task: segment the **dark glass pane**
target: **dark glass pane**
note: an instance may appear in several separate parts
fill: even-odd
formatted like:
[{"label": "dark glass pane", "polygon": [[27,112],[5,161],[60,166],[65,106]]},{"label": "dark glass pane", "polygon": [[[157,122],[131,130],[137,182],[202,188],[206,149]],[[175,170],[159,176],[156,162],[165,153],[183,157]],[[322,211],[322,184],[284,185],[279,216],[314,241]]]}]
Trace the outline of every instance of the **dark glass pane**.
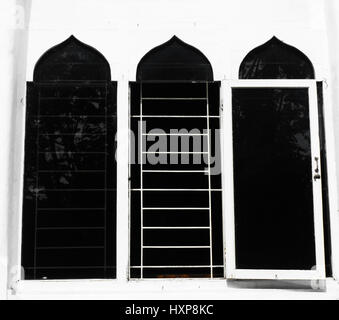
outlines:
[{"label": "dark glass pane", "polygon": [[161,118],[143,118],[144,126],[144,133],[157,133],[161,132],[168,133],[178,133],[182,129],[189,131],[197,129],[199,133],[203,133],[203,131],[207,129],[207,122],[206,118],[184,118],[165,117]]},{"label": "dark glass pane", "polygon": [[185,249],[181,248],[177,249],[167,249],[163,248],[157,249],[150,249],[146,248],[148,249],[144,249],[144,253],[143,258],[144,266],[162,266],[195,265],[210,265],[210,254],[208,248],[193,248]]},{"label": "dark glass pane", "polygon": [[[36,271],[36,279],[42,279],[46,280],[51,279],[86,279],[90,278],[97,279],[103,278],[107,276],[109,278],[116,278],[116,269],[114,268],[93,267],[91,268],[86,267],[78,268],[66,267],[62,267],[62,275],[60,272],[60,268],[50,269],[52,268],[43,269],[45,268],[38,268]],[[31,270],[27,270],[30,272],[31,274]],[[31,278],[30,276],[26,278]],[[25,274],[27,275],[27,271]]]},{"label": "dark glass pane", "polygon": [[[192,170],[207,170],[208,164],[204,162],[202,155],[191,155],[193,154],[187,155],[188,154],[182,155],[175,155],[162,155],[160,159],[164,159],[166,161],[163,163],[160,162],[154,163],[149,162],[149,157],[145,157],[147,162],[143,165],[143,170],[173,170],[177,171]],[[193,157],[198,162],[193,164]],[[174,156],[176,156],[177,163],[174,162]],[[188,161],[184,163],[184,159]]]},{"label": "dark glass pane", "polygon": [[[208,136],[205,130],[204,133],[195,135],[185,134],[157,135],[155,134],[144,136],[143,146],[144,144],[145,148],[144,149],[149,152],[161,151],[180,152],[191,152],[199,153],[207,151],[208,141]],[[178,155],[171,155],[169,161],[170,164],[176,165],[175,158],[176,156],[178,159],[177,163],[181,165],[176,170],[186,170],[190,168],[184,165],[189,163],[182,163],[180,160]],[[201,155],[195,154],[194,158],[200,159],[200,160],[197,164],[197,161],[191,161],[190,163],[193,167],[204,161],[201,161]],[[153,167],[156,163],[148,161],[150,157],[146,157],[146,161],[144,169],[150,165],[152,165],[151,170],[157,170]],[[202,166],[200,170],[204,170],[204,166]],[[208,163],[206,160],[205,168]],[[187,158],[190,155],[186,155]],[[174,170],[174,167],[171,168]]]},{"label": "dark glass pane", "polygon": [[209,229],[144,229],[143,234],[143,242],[145,246],[209,246]]},{"label": "dark glass pane", "polygon": [[168,115],[191,116],[206,116],[207,112],[207,105],[205,99],[197,100],[187,100],[183,99],[181,100],[176,100],[175,102],[172,100],[143,100],[143,105],[142,107],[144,116],[160,115],[164,115],[164,116]]},{"label": "dark glass pane", "polygon": [[115,157],[116,143],[114,138],[116,130],[116,84],[104,82],[100,85],[87,83],[70,84],[60,83],[56,85],[28,85],[25,154],[25,181],[24,188],[22,258],[26,279],[106,278],[115,277],[116,253],[116,168]]},{"label": "dark glass pane", "polygon": [[208,84],[208,101],[209,115],[212,116],[219,116],[220,114],[220,89],[221,83],[219,82],[212,82]]},{"label": "dark glass pane", "polygon": [[63,267],[84,267],[88,268],[93,267],[102,267],[104,264],[104,248],[90,248],[86,247],[82,248],[74,248],[60,248],[36,249],[36,263],[39,268],[46,268],[59,269],[59,274],[63,277]]},{"label": "dark glass pane", "polygon": [[175,81],[182,80],[192,80],[213,81],[213,72],[209,61],[199,50],[187,44],[174,36],[167,42],[149,51],[141,60],[138,65],[137,72],[137,80],[141,81],[158,80],[162,81],[167,80]]},{"label": "dark glass pane", "polygon": [[90,171],[104,171],[105,167],[105,154],[100,152],[86,153],[79,153],[60,150],[54,152],[50,151],[40,152],[38,156],[39,158],[39,164],[40,172],[51,171],[67,171],[71,170],[75,172]]},{"label": "dark glass pane", "polygon": [[145,227],[183,227],[187,226],[198,227],[209,227],[209,210],[197,210],[191,209],[193,210],[144,210],[143,221]]},{"label": "dark glass pane", "polygon": [[38,224],[37,227],[40,228],[50,229],[57,228],[102,228],[104,225],[105,214],[104,210],[87,210],[38,210],[38,216],[37,220]]},{"label": "dark glass pane", "polygon": [[36,65],[34,72],[34,82],[46,82],[51,81],[55,82],[76,81],[110,81],[110,68],[108,63],[104,56],[95,49],[79,41],[74,36],[70,36],[67,40],[48,50],[39,60]]},{"label": "dark glass pane", "polygon": [[208,177],[207,173],[199,172],[192,173],[188,173],[166,172],[144,172],[143,175],[144,182],[143,184],[143,188],[148,189],[208,189]]},{"label": "dark glass pane", "polygon": [[131,217],[130,226],[131,230],[130,245],[131,254],[130,259],[130,266],[140,266],[141,262],[141,192],[132,191],[130,194],[130,206],[131,204],[130,213]]},{"label": "dark glass pane", "polygon": [[245,88],[243,89],[233,89],[233,126],[235,221],[236,268],[253,269],[287,269],[310,270],[315,264],[315,251],[313,213],[312,178],[310,142],[310,130],[308,104],[308,89],[296,88]]},{"label": "dark glass pane", "polygon": [[37,234],[37,248],[40,249],[48,248],[77,247],[104,247],[104,227],[95,229],[97,228],[70,229],[66,228],[50,229],[46,230],[42,229],[38,229]]},{"label": "dark glass pane", "polygon": [[274,36],[271,40],[249,52],[242,62],[239,71],[239,78],[242,79],[314,79],[315,77],[314,68],[309,58],[296,48],[286,44],[275,37]]},{"label": "dark glass pane", "polygon": [[[75,102],[79,99],[88,99],[92,98],[99,101],[106,98],[105,85],[96,84],[92,84],[90,88],[89,86],[80,82],[78,83],[71,83],[67,85],[67,83],[58,84],[54,82],[49,83],[44,83],[40,88],[40,96],[42,101],[47,100],[51,100],[55,99],[59,101],[60,100],[65,100],[70,102]],[[52,110],[50,111],[54,112],[57,110]],[[48,107],[48,103],[46,106]]]},{"label": "dark glass pane", "polygon": [[210,272],[211,274],[210,268],[189,268],[185,267],[187,268],[144,268],[143,273],[144,278],[203,278],[210,277]]},{"label": "dark glass pane", "polygon": [[142,98],[144,99],[155,98],[159,98],[159,100],[167,98],[181,98],[185,99],[194,98],[198,99],[197,101],[201,100],[206,101],[207,94],[207,90],[206,83],[161,83],[155,82],[153,83],[146,83],[148,84],[143,83],[141,89]]},{"label": "dark glass pane", "polygon": [[87,189],[105,189],[105,172],[104,170],[101,172],[76,172],[71,171],[43,172],[38,174],[39,184],[39,188],[50,189]]},{"label": "dark glass pane", "polygon": [[130,278],[132,278],[133,280],[133,278],[137,279],[141,277],[141,269],[139,268],[132,268],[131,266],[130,271]]},{"label": "dark glass pane", "polygon": [[90,98],[79,98],[75,99],[69,98],[70,99],[64,98],[41,98],[40,103],[40,115],[53,116],[73,116],[77,115],[82,116],[82,115],[93,116],[105,116],[106,111],[105,99],[103,98],[98,99]]},{"label": "dark glass pane", "polygon": [[224,255],[223,232],[223,216],[219,213],[222,212],[222,191],[211,191],[211,213],[212,235],[212,246],[213,248],[212,253],[213,265],[224,265]]},{"label": "dark glass pane", "polygon": [[144,207],[155,208],[162,207],[177,208],[175,207],[192,208],[208,208],[209,204],[209,195],[208,191],[143,191],[143,201]]}]

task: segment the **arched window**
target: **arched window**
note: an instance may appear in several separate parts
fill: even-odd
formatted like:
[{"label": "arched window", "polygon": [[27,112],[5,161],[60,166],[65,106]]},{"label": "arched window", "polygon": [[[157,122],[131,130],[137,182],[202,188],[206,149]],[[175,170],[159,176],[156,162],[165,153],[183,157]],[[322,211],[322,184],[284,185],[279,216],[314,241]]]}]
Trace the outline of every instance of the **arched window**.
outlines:
[{"label": "arched window", "polygon": [[321,183],[325,183],[326,172],[320,151],[317,88],[312,62],[300,51],[274,37],[272,39],[248,53],[242,62],[239,71],[239,79],[253,79],[237,81],[231,87],[233,154],[234,208],[233,227],[229,229],[234,236],[229,246],[234,258],[226,270],[235,278],[247,278],[250,273],[252,278],[287,279],[325,278],[324,260],[323,215]]},{"label": "arched window", "polygon": [[174,35],[169,41],[149,51],[140,61],[137,68],[137,81],[213,81],[213,71],[210,63],[203,53],[194,47],[182,41]]},{"label": "arched window", "polygon": [[116,273],[116,238],[116,165],[114,156],[116,147],[114,138],[116,131],[116,83],[111,81],[109,64],[100,52],[72,37],[47,51],[37,62],[34,72],[34,82],[27,82],[27,96],[23,219],[22,262],[26,279],[114,278]]},{"label": "arched window", "polygon": [[272,39],[260,46],[254,49],[248,53],[242,62],[239,69],[239,79],[314,79],[315,77],[313,65],[306,55],[296,48],[286,44],[274,36]]},{"label": "arched window", "polygon": [[220,141],[219,137],[220,119],[220,99],[219,94],[220,82],[213,82],[212,68],[208,60],[200,51],[174,37],[167,42],[149,51],[141,60],[137,69],[137,82],[131,83],[131,128],[136,138],[136,144],[131,146],[131,154],[135,155],[130,166],[131,235],[130,260],[130,278],[140,278],[207,277],[211,278],[224,277],[223,256],[220,159]]}]

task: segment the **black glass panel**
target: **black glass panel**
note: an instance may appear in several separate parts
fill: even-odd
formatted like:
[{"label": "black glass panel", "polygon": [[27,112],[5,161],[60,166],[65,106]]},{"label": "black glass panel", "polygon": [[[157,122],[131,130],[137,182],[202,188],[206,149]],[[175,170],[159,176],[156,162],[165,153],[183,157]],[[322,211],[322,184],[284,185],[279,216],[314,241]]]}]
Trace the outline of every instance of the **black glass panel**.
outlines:
[{"label": "black glass panel", "polygon": [[195,209],[187,210],[160,210],[144,210],[143,221],[145,227],[185,227],[189,226],[202,227],[209,227],[209,210],[193,210]]},{"label": "black glass panel", "polygon": [[106,278],[115,277],[116,253],[116,166],[115,157],[116,145],[115,141],[116,125],[116,84],[108,82],[99,84],[83,83],[72,84],[60,82],[56,85],[48,84],[28,84],[27,93],[26,139],[25,146],[25,179],[24,190],[22,258],[26,279]]},{"label": "black glass panel", "polygon": [[144,182],[143,184],[143,188],[148,189],[208,189],[208,177],[207,173],[201,172],[190,173],[184,172],[144,172],[143,175]]},{"label": "black glass panel", "polygon": [[314,69],[312,64],[308,57],[296,48],[286,44],[275,37],[274,36],[271,40],[249,52],[242,62],[239,71],[239,78],[242,79],[314,79],[315,77]]},{"label": "black glass panel", "polygon": [[160,99],[156,100],[143,100],[143,105],[142,107],[144,116],[161,115],[165,115],[163,116],[169,115],[190,116],[206,116],[207,110],[206,99],[196,100],[193,99],[191,100],[180,99],[174,104],[172,100],[163,100]]},{"label": "black glass panel", "polygon": [[130,248],[131,252],[130,259],[130,266],[140,266],[141,262],[141,191],[132,191],[130,195],[130,201],[131,207],[130,214],[131,212],[130,228],[131,232],[130,243]]},{"label": "black glass panel", "polygon": [[144,229],[143,234],[143,241],[145,246],[209,246],[209,229],[192,229],[186,228],[188,229]]},{"label": "black glass panel", "polygon": [[204,278],[209,277],[210,273],[210,268],[190,268],[186,267],[184,268],[144,268],[143,272],[144,278]]},{"label": "black glass panel", "polygon": [[[206,101],[207,97],[206,83],[192,83],[188,82],[180,83],[163,83],[153,82],[148,84],[143,83],[141,86],[141,92],[143,100],[158,98],[161,100],[167,98],[180,98],[187,99],[194,98],[200,100]],[[181,104],[181,99],[179,101]]]},{"label": "black glass panel", "polygon": [[236,267],[247,269],[287,269],[310,270],[315,264],[315,251],[313,213],[312,178],[310,143],[310,129],[308,105],[308,89],[296,88],[247,88],[245,89],[233,89],[233,125],[235,216]]},{"label": "black glass panel", "polygon": [[170,249],[162,248],[150,249],[148,248],[144,250],[143,260],[144,266],[162,266],[195,265],[210,265],[210,253],[208,248],[180,248]]},{"label": "black glass panel", "polygon": [[213,72],[210,63],[203,53],[174,36],[167,42],[149,51],[141,60],[138,65],[137,72],[137,81],[144,81],[155,80],[164,81],[196,80],[209,81],[213,81]]},{"label": "black glass panel", "polygon": [[[76,81],[82,81],[86,82],[91,81],[110,81],[111,77],[109,64],[103,55],[95,49],[81,42],[73,36],[70,36],[67,40],[48,50],[39,60],[36,65],[34,72],[34,82],[46,82],[51,81],[55,82]],[[52,97],[58,96],[58,93],[53,93]],[[77,88],[75,87],[73,91]]]}]

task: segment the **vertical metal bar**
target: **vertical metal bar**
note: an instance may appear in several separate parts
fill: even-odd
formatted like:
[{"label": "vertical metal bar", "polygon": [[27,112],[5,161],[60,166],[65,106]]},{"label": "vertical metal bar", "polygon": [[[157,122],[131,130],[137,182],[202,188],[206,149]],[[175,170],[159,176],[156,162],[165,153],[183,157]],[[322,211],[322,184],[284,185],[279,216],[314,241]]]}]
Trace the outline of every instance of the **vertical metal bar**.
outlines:
[{"label": "vertical metal bar", "polygon": [[116,234],[116,253],[117,279],[120,284],[126,283],[128,277],[129,263],[130,262],[129,257],[130,252],[129,245],[129,231],[130,207],[127,210],[126,205],[130,206],[129,197],[129,181],[128,177],[129,172],[128,168],[129,164],[129,145],[126,143],[118,143],[128,141],[130,137],[127,124],[129,120],[129,107],[128,82],[123,78],[119,79],[119,84],[116,88],[117,117],[116,121],[117,129],[116,170],[117,179],[116,182]]},{"label": "vertical metal bar", "polygon": [[140,222],[140,244],[141,248],[140,265],[141,267],[140,272],[140,276],[142,280],[143,278],[143,134],[142,136],[143,130],[143,119],[142,98],[142,83],[140,83],[140,121],[139,125],[140,153],[140,190],[141,188],[140,195],[140,215],[141,213]]},{"label": "vertical metal bar", "polygon": [[38,202],[39,182],[39,176],[38,172],[39,168],[39,156],[40,128],[40,91],[41,93],[40,86],[38,88],[38,103],[37,124],[37,129],[36,160],[36,179],[35,200],[35,220],[34,229],[35,227],[34,234],[34,266],[33,264],[34,270],[33,268],[34,275],[34,279],[36,279],[36,271],[37,251],[37,233],[38,213]]},{"label": "vertical metal bar", "polygon": [[[107,120],[107,95],[108,91],[107,84],[106,82],[105,89],[105,140],[105,165],[104,186],[105,189],[104,194],[104,244],[104,277],[106,277],[107,269],[107,238],[106,240],[107,234],[107,183],[107,159],[108,155],[107,144],[108,125]],[[113,137],[110,138],[113,139]]]},{"label": "vertical metal bar", "polygon": [[211,154],[210,141],[211,133],[210,135],[209,114],[210,116],[209,107],[209,97],[208,86],[208,82],[206,82],[206,93],[207,113],[207,118],[206,116],[207,122],[207,130],[208,136],[207,134],[208,160],[208,182],[209,202],[209,217],[210,237],[210,266],[211,278],[213,278],[213,265],[212,238],[212,222],[211,201],[211,181],[210,162]]}]

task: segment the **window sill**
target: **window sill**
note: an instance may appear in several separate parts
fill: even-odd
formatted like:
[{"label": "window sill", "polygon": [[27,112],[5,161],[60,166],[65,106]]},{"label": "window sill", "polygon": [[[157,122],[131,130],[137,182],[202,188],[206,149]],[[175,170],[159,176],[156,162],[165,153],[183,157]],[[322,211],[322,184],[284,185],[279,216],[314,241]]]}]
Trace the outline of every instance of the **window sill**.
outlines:
[{"label": "window sill", "polygon": [[327,278],[322,289],[315,282],[301,285],[289,282],[270,282],[250,281],[244,282],[220,280],[189,280],[185,279],[147,280],[120,281],[116,280],[46,280],[42,281],[22,280],[18,282],[8,294],[8,299],[12,300],[29,299],[114,299],[127,300],[131,299],[140,300],[168,300],[172,299],[177,300],[198,299],[211,300],[223,300],[242,299],[240,300],[263,299],[271,300],[280,299],[339,299],[339,283],[331,278]]}]

